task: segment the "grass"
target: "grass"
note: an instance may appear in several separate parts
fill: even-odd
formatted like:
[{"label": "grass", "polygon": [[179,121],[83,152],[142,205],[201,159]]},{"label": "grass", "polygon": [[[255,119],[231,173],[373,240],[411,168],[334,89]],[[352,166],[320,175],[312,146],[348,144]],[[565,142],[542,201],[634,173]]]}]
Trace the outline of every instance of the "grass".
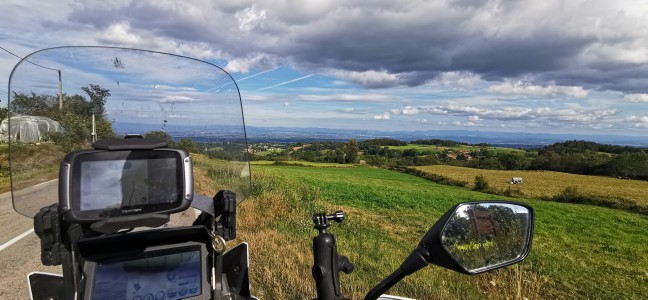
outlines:
[{"label": "grass", "polygon": [[[64,156],[64,152],[57,146],[51,143],[42,143],[40,144],[18,144],[12,145],[13,156],[12,160],[14,172],[14,187],[18,189],[53,179],[58,178],[59,165]],[[0,193],[7,192],[10,190],[9,166],[8,155],[8,144],[0,144]]]},{"label": "grass", "polygon": [[344,168],[348,168],[355,167],[355,165],[351,164],[328,163],[324,162],[320,162],[298,161],[282,161],[278,162],[274,161],[260,160],[262,161],[251,161],[250,163],[253,165],[270,165],[275,164],[296,165],[300,166],[323,167],[329,167]]},{"label": "grass", "polygon": [[[362,298],[371,287],[396,268],[440,215],[457,202],[484,199],[510,199],[472,191],[463,188],[440,185],[414,176],[371,167],[337,168],[258,165],[254,172],[254,196],[242,204],[238,216],[239,239],[251,243],[251,277],[253,293],[265,299],[307,299],[315,296],[314,283],[309,272],[312,265],[311,240],[315,234],[310,219],[312,213],[323,210],[332,211],[342,208],[347,214],[347,221],[333,225],[331,231],[336,235],[340,253],[349,257],[357,269],[350,275],[340,275],[344,294],[353,299]],[[533,205],[536,211],[536,220],[534,244],[530,257],[520,265],[477,276],[466,276],[436,267],[429,267],[397,284],[389,293],[421,299],[471,299],[480,298],[503,299],[578,298],[601,299],[639,299],[648,293],[648,237],[645,233],[648,226],[648,219],[644,216],[600,207],[519,199],[513,199]]]}]

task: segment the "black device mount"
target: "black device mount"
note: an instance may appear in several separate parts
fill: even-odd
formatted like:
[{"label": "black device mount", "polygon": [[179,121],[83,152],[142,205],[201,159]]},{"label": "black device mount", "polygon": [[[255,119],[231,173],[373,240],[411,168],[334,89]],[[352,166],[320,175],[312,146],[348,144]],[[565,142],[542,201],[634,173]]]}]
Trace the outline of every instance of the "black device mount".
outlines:
[{"label": "black device mount", "polygon": [[339,277],[340,272],[347,274],[353,272],[354,266],[345,256],[339,255],[338,256],[336,238],[326,230],[331,226],[330,220],[339,223],[344,220],[344,214],[341,210],[332,214],[318,213],[313,215],[314,228],[318,230],[318,234],[313,240],[314,265],[312,269],[312,274],[316,283],[317,291],[317,299],[322,300],[335,300],[342,299]]}]

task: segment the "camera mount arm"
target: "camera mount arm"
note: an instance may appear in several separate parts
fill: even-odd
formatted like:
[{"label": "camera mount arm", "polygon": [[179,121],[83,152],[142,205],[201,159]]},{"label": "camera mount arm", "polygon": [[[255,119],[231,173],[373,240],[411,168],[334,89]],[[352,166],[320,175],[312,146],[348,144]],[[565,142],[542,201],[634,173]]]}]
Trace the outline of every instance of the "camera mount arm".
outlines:
[{"label": "camera mount arm", "polygon": [[332,214],[318,213],[313,215],[314,228],[318,230],[319,234],[313,239],[313,243],[314,265],[312,269],[312,274],[315,280],[317,289],[317,299],[324,300],[335,300],[342,299],[339,277],[341,271],[346,274],[350,274],[354,268],[353,264],[344,256],[338,255],[337,250],[337,245],[335,237],[326,231],[331,225],[330,220],[339,223],[344,220],[344,214],[341,210]]}]

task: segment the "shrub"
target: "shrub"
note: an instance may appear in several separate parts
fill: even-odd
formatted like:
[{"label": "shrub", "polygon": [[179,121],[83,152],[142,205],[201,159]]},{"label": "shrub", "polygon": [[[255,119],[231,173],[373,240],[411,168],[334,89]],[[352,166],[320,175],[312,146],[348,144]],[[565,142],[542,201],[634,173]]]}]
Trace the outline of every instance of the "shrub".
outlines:
[{"label": "shrub", "polygon": [[484,175],[479,175],[475,177],[475,181],[474,188],[472,188],[476,191],[489,191],[489,184],[487,180]]}]

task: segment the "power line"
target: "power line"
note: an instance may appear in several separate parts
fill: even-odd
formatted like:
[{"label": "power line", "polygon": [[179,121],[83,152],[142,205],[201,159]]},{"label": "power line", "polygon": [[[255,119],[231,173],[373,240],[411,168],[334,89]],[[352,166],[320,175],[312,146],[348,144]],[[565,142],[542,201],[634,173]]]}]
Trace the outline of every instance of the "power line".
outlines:
[{"label": "power line", "polygon": [[[43,66],[36,63],[32,62],[28,60],[25,60],[26,61],[34,65],[50,70],[56,71],[58,72],[59,70]],[[22,60],[23,60],[25,59],[23,58],[0,46],[0,50],[1,49],[10,54]]]}]

